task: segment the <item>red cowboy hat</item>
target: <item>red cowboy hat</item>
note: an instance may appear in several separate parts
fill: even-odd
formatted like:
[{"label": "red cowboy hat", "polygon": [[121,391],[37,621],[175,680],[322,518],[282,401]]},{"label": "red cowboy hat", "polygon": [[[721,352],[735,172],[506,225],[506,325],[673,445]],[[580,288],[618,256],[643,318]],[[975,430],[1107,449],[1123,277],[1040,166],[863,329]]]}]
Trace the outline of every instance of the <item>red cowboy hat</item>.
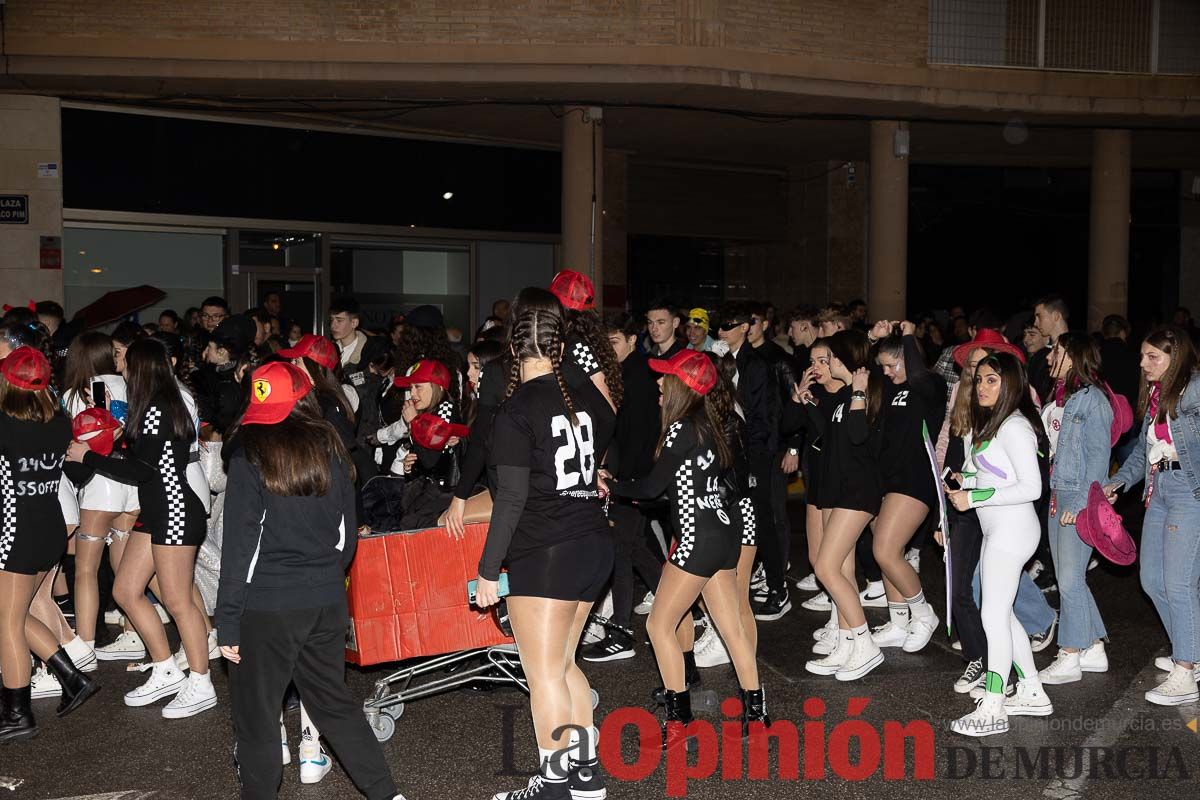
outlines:
[{"label": "red cowboy hat", "polygon": [[983,328],[978,330],[974,338],[970,341],[956,347],[953,352],[954,361],[960,368],[964,367],[968,356],[974,350],[982,348],[994,351],[1005,352],[1015,355],[1022,364],[1026,364],[1026,358],[1022,349],[1012,344],[999,332],[993,329]]}]

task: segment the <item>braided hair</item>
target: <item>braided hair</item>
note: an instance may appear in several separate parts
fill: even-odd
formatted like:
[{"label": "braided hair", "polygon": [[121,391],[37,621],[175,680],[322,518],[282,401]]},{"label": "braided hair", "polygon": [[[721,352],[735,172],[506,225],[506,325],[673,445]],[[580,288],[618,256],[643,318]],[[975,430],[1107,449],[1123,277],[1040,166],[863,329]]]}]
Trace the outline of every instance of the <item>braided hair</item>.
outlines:
[{"label": "braided hair", "polygon": [[530,288],[521,292],[522,303],[519,311],[512,321],[510,345],[513,354],[506,397],[511,396],[520,382],[520,364],[524,359],[549,359],[572,425],[577,424],[575,408],[562,373],[561,362],[566,336],[566,325],[558,299],[547,290]]}]

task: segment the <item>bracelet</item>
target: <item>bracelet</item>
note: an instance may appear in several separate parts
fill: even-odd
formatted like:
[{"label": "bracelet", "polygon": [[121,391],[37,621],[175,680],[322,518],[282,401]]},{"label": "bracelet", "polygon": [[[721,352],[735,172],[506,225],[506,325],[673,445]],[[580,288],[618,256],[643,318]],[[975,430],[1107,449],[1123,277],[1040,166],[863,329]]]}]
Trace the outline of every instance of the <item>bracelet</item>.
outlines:
[{"label": "bracelet", "polygon": [[854,391],[851,396],[852,400],[858,399],[867,400],[867,394],[863,391]]}]

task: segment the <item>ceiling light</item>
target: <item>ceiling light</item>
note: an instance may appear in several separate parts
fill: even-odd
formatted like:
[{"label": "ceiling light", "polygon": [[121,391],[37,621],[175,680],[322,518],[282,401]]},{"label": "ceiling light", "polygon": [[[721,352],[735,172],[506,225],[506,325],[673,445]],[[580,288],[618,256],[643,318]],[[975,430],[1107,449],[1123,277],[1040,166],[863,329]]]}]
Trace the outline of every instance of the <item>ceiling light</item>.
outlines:
[{"label": "ceiling light", "polygon": [[86,251],[82,250],[78,251],[79,255],[82,255],[80,256],[86,255]]},{"label": "ceiling light", "polygon": [[90,269],[90,272],[94,274],[99,274],[103,272],[103,269],[100,267],[94,267]]},{"label": "ceiling light", "polygon": [[280,249],[280,245],[278,242],[274,242],[273,244],[272,242],[272,250],[276,250]]},{"label": "ceiling light", "polygon": [[447,191],[448,192],[444,192],[442,196],[444,200],[448,200],[452,199],[453,195],[453,192]]}]

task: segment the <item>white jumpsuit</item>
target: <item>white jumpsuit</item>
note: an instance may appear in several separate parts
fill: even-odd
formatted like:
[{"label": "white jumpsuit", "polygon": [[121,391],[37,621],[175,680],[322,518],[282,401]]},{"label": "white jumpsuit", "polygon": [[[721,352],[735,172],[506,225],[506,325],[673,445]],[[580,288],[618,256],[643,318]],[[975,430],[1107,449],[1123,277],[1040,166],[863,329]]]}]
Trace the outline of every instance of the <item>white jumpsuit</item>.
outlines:
[{"label": "white jumpsuit", "polygon": [[969,490],[970,508],[976,509],[983,534],[980,562],[980,573],[982,600],[981,617],[987,640],[987,691],[1002,692],[1014,663],[1019,677],[1036,676],[1037,671],[1028,637],[1013,610],[1021,573],[1040,542],[1041,528],[1034,505],[1042,493],[1042,480],[1038,462],[1037,436],[1029,420],[1017,411],[1003,422],[992,440],[975,444],[969,432],[964,440],[966,459],[963,469],[963,488]]}]

